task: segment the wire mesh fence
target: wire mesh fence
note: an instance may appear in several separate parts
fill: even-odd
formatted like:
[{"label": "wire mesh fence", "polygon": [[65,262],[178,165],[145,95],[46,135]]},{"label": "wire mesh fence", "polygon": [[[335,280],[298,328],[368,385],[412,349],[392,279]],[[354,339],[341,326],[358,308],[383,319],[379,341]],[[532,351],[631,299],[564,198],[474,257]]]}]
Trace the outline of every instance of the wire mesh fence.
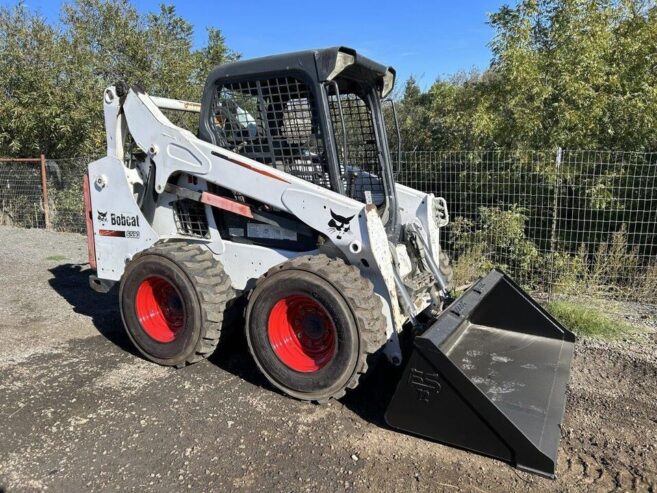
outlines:
[{"label": "wire mesh fence", "polygon": [[[494,267],[501,267],[528,289],[547,294],[588,294],[657,304],[657,153],[562,150],[543,151],[404,151],[395,167],[397,182],[446,198],[452,223],[443,231],[442,244],[453,260],[457,284],[466,284]],[[23,227],[46,228],[39,162],[17,163],[0,160],[0,223]],[[58,231],[85,232],[82,195],[82,177],[92,157],[45,161],[47,180],[50,227]]]},{"label": "wire mesh fence", "polygon": [[443,245],[453,258],[457,282],[465,284],[494,266],[501,267],[527,288],[549,294],[588,294],[655,303],[657,299],[657,153],[584,151],[559,149],[552,151],[404,152],[397,168],[397,182],[445,197],[450,209],[451,222],[443,237]]},{"label": "wire mesh fence", "polygon": [[50,216],[52,227],[56,231],[86,233],[86,225],[84,215],[83,188],[82,179],[87,169],[87,165],[95,158],[74,158],[70,159],[47,160],[47,183],[49,194]]},{"label": "wire mesh fence", "polygon": [[41,175],[41,159],[25,160],[0,160],[0,225],[10,225],[33,228],[42,228],[46,226]]}]

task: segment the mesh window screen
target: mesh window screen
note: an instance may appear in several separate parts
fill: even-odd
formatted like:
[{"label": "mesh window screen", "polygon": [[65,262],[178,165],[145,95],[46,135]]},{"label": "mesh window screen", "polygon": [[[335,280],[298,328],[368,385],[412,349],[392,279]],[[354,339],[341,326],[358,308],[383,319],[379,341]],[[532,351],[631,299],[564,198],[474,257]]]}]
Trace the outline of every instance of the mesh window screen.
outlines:
[{"label": "mesh window screen", "polygon": [[[372,195],[372,200],[378,207],[385,202],[385,196],[377,143],[371,109],[361,97],[353,93],[340,93],[339,99],[332,87],[329,93],[330,116],[333,124],[340,163],[347,195],[357,200],[365,202],[365,192],[369,191]],[[344,127],[341,120],[344,119]]]},{"label": "mesh window screen", "polygon": [[209,231],[205,207],[202,203],[187,199],[181,199],[173,203],[174,219],[177,229],[180,234],[202,238],[209,238]]},{"label": "mesh window screen", "polygon": [[304,82],[296,78],[288,76],[267,79],[226,83],[218,88],[213,109],[215,132],[222,145],[233,151],[291,174],[305,180],[327,188],[331,187],[313,93]]}]

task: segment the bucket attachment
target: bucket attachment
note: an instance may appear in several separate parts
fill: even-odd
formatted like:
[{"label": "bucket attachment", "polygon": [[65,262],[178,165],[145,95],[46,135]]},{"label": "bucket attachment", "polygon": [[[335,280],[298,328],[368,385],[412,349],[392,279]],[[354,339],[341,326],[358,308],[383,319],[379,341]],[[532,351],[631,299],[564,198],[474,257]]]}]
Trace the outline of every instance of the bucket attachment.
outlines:
[{"label": "bucket attachment", "polygon": [[440,315],[430,328],[414,339],[414,348],[394,395],[386,411],[386,421],[392,427],[433,440],[471,450],[509,462],[524,470],[554,478],[561,423],[564,411],[566,390],[574,347],[575,336],[561,325],[507,276],[500,271],[494,270],[469,289]]}]

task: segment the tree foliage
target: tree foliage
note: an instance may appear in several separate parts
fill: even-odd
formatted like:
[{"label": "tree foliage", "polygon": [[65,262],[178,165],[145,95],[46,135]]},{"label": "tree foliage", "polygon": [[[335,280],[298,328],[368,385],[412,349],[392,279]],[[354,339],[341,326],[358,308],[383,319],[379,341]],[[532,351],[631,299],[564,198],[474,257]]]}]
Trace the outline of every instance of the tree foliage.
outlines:
[{"label": "tree foliage", "polygon": [[464,73],[436,82],[424,93],[412,78],[408,81],[400,103],[403,133],[412,147],[447,149],[460,148],[553,148],[557,146],[576,148],[657,150],[657,7],[654,1],[636,0],[522,0],[514,7],[505,6],[490,16],[490,24],[496,32],[491,44],[493,56],[489,69],[482,73]]},{"label": "tree foliage", "polygon": [[[493,55],[489,69],[482,72],[464,72],[435,82],[424,92],[412,77],[405,83],[398,107],[403,142],[406,149],[553,148],[557,146],[576,148],[657,150],[657,7],[654,0],[520,0],[514,7],[504,6],[489,17],[495,33],[490,45]],[[21,3],[12,8],[0,7],[0,155],[27,156],[43,152],[52,158],[101,152],[104,139],[100,99],[104,87],[119,80],[140,85],[153,94],[197,100],[207,73],[217,64],[238,57],[227,46],[220,30],[209,29],[204,47],[193,47],[193,26],[177,14],[175,7],[163,4],[157,12],[142,14],[127,0],[75,0],[62,6],[60,22],[52,25]]]},{"label": "tree foliage", "polygon": [[205,45],[199,49],[193,47],[193,27],[177,14],[174,6],[162,5],[157,13],[142,14],[127,0],[76,0],[63,5],[60,23],[52,26],[42,17],[32,12],[22,3],[12,8],[0,8],[0,156],[32,156],[44,153],[50,158],[77,156],[102,152],[105,140],[101,98],[105,87],[119,81],[139,85],[152,94],[199,101],[205,77],[212,66],[237,58],[237,54],[228,48],[220,31],[209,28]]}]

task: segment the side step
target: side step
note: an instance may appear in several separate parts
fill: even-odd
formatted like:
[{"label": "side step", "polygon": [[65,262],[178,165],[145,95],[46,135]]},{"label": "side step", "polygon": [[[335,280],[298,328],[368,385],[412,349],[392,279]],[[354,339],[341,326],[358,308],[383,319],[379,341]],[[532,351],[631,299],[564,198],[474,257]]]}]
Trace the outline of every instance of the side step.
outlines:
[{"label": "side step", "polygon": [[109,292],[116,283],[116,281],[113,281],[104,279],[100,279],[94,274],[89,274],[89,284],[91,288],[95,291],[99,293],[105,294]]},{"label": "side step", "polygon": [[442,313],[425,333],[415,338],[413,351],[386,413],[386,421],[392,427],[433,440],[471,450],[509,462],[524,470],[554,478],[561,423],[565,406],[565,395],[574,348],[575,335],[561,325],[507,276],[498,270],[493,270],[469,289]]}]

